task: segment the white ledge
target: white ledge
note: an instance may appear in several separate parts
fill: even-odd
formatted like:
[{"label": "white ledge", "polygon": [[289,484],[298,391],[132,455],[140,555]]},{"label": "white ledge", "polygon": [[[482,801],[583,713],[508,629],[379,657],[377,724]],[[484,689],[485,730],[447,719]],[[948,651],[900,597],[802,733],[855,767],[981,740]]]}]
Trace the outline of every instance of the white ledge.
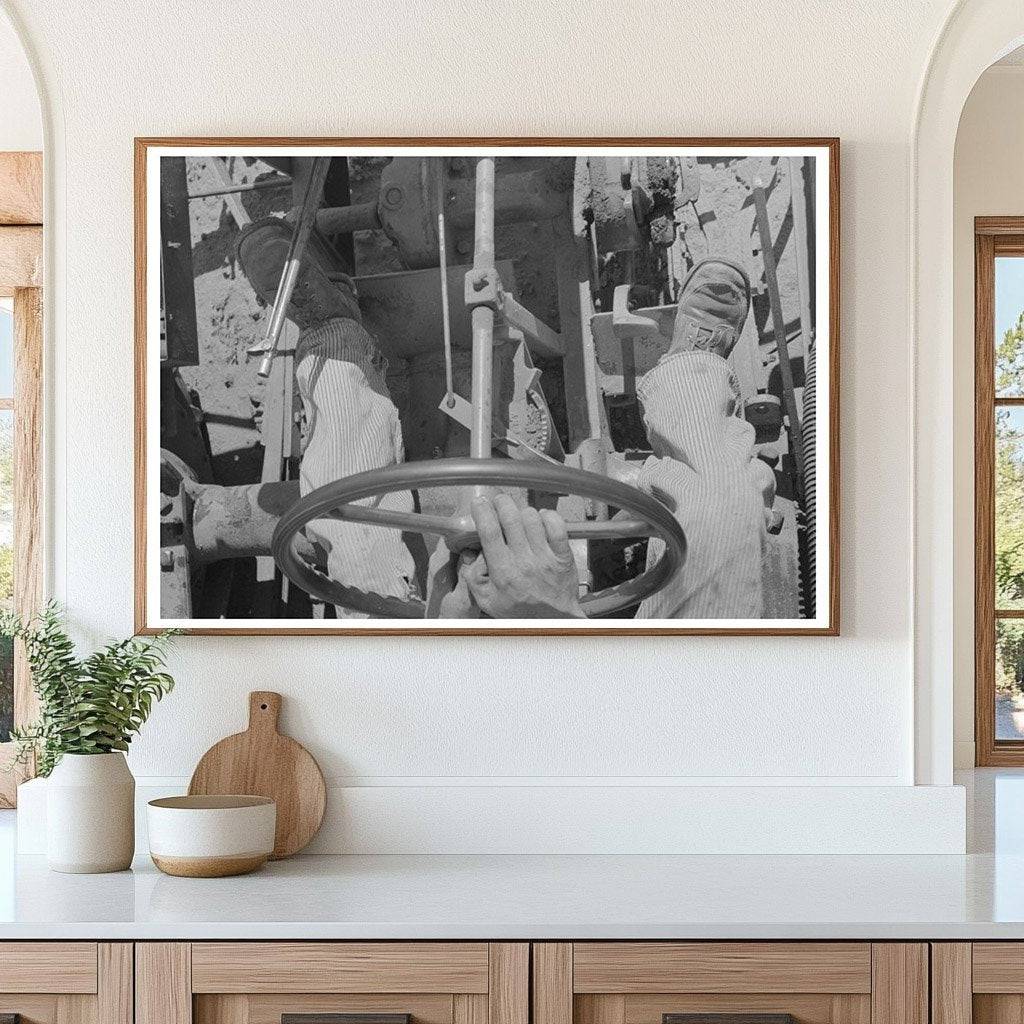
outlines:
[{"label": "white ledge", "polygon": [[192,880],[166,877],[140,858],[133,871],[101,876],[71,876],[49,873],[41,856],[16,858],[12,871],[0,877],[0,938],[369,940],[374,939],[948,939],[1024,938],[1024,856],[632,856],[309,856],[271,864],[259,873],[234,879]]},{"label": "white ledge", "polygon": [[[526,782],[515,785],[467,785],[436,781],[373,786],[340,784],[329,787],[327,817],[308,853],[330,855],[646,855],[963,854],[966,849],[966,790],[961,786],[853,785],[818,786],[774,785],[608,785],[597,779],[587,786]],[[45,780],[35,780],[19,788],[18,851],[24,856],[45,852]],[[139,780],[137,788],[137,850],[147,850],[145,801],[185,791],[187,780]]]}]

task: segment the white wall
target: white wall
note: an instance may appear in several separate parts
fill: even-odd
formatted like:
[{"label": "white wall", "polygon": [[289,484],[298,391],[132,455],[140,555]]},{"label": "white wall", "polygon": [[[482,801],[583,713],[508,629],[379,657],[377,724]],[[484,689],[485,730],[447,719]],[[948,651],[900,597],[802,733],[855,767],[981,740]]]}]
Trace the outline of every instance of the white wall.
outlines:
[{"label": "white wall", "polygon": [[974,217],[989,215],[1024,215],[1024,64],[1005,64],[988,69],[977,82],[965,106],[957,135],[954,168],[954,272],[955,276],[954,395],[956,446],[954,452],[955,529],[955,577],[963,583],[954,590],[955,633],[954,638],[954,736],[957,767],[968,767],[974,764],[974,595],[972,584],[974,573]]},{"label": "white wall", "polygon": [[132,137],[136,135],[642,134],[839,135],[843,142],[842,175],[842,637],[838,639],[500,639],[196,638],[180,640],[173,666],[180,685],[133,749],[132,766],[141,776],[181,778],[209,743],[240,724],[247,690],[277,688],[287,697],[286,725],[310,746],[335,784],[398,789],[421,784],[430,798],[470,786],[642,783],[906,786],[913,781],[913,677],[911,661],[911,379],[908,161],[915,95],[947,1],[742,3],[712,0],[697,10],[665,0],[638,5],[627,33],[621,8],[598,1],[562,5],[514,0],[483,12],[451,2],[308,4],[285,17],[273,3],[46,5],[7,0],[40,65],[51,111],[48,277],[51,327],[52,588],[87,635],[126,633],[132,628]]}]

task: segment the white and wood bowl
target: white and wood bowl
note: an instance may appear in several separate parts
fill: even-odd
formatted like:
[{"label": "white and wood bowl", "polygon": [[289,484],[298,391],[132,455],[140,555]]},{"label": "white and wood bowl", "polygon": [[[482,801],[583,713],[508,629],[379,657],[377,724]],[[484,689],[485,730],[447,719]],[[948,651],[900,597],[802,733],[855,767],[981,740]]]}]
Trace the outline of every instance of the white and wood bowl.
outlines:
[{"label": "white and wood bowl", "polygon": [[186,877],[221,877],[248,873],[262,866],[272,853],[275,839],[276,803],[267,797],[217,794],[160,798],[149,802],[147,812],[150,851],[153,862],[162,871],[170,875]]}]

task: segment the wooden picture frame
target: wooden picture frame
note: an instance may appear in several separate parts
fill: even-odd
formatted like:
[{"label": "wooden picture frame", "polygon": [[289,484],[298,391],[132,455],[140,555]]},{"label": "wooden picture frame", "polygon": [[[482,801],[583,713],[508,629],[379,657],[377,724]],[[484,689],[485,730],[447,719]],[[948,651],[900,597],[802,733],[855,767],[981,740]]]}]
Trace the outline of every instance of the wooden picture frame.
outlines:
[{"label": "wooden picture frame", "polygon": [[[541,635],[564,636],[595,635],[805,635],[836,636],[839,632],[840,591],[839,502],[839,307],[840,211],[838,138],[447,138],[181,138],[144,137],[135,139],[135,285],[136,389],[135,508],[136,630],[148,634],[172,624],[201,635]],[[154,257],[159,254],[160,200],[154,174],[161,156],[188,154],[217,157],[217,151],[234,156],[280,153],[287,156],[348,155],[353,151],[454,158],[486,155],[583,154],[592,152],[648,155],[669,149],[697,159],[716,151],[731,159],[747,154],[764,161],[792,153],[820,158],[810,172],[818,219],[811,230],[817,250],[812,298],[817,301],[817,347],[827,346],[816,372],[828,382],[818,393],[817,470],[828,481],[816,491],[827,512],[818,516],[812,548],[818,559],[812,570],[815,611],[813,618],[704,619],[631,621],[598,618],[580,626],[549,619],[541,622],[494,620],[427,620],[408,624],[399,620],[289,620],[260,620],[257,627],[235,618],[172,618],[160,613],[154,553],[167,559],[171,572],[179,572],[173,556],[154,542],[159,506],[154,502],[153,429],[151,398],[154,392],[153,355],[160,324],[153,283],[160,280]],[[772,309],[765,332],[772,335],[777,322],[788,336],[791,329],[784,318],[775,321]],[[228,193],[225,185],[225,213],[238,210],[237,192]],[[785,245],[769,231],[773,251]],[[777,182],[776,172],[772,172],[766,192]],[[186,200],[199,196],[186,190]],[[700,220],[702,230],[711,220]]]},{"label": "wooden picture frame", "polygon": [[[42,267],[43,247],[42,216],[42,154],[31,152],[1,152],[0,157],[0,297],[13,298],[14,322],[14,396],[11,405],[16,411],[14,441],[14,610],[25,619],[41,608],[43,571],[42,532],[42,430],[43,402]],[[23,726],[35,719],[37,704],[21,643],[15,647],[14,676],[14,725]],[[0,807],[15,807],[17,786],[32,774],[32,765],[11,767],[15,753],[14,743],[0,743]]]}]

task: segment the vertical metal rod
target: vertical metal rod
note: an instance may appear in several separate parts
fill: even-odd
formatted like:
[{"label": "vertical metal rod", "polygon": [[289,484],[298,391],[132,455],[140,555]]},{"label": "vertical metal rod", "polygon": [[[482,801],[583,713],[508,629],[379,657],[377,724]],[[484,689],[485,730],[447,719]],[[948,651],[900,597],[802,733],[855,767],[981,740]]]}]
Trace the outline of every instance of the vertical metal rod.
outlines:
[{"label": "vertical metal rod", "polygon": [[777,348],[785,409],[789,423],[790,449],[796,465],[798,480],[798,492],[802,503],[804,496],[804,455],[801,422],[797,406],[784,317],[781,302],[773,244],[768,216],[766,191],[761,179],[757,178],[754,183],[753,195],[756,219],[773,322],[773,331]]},{"label": "vertical metal rod", "polygon": [[330,157],[315,157],[311,168],[306,189],[273,305],[265,339],[265,352],[258,371],[258,376],[265,379],[269,377],[289,303],[294,291],[308,239],[312,229],[330,162]]},{"label": "vertical metal rod", "polygon": [[814,326],[811,314],[810,295],[810,284],[807,211],[804,172],[804,158],[790,157],[789,162],[791,199],[796,250],[803,355],[805,359],[805,366],[814,341]]},{"label": "vertical metal rod", "polygon": [[589,389],[596,386],[596,358],[592,364],[592,338],[589,332],[590,299],[586,239],[576,234],[574,205],[571,193],[561,215],[551,221],[560,325],[559,334],[563,340],[564,356],[563,361],[569,449],[574,450],[587,438],[600,435],[603,407],[596,392]]},{"label": "vertical metal rod", "polygon": [[448,408],[454,408],[455,403],[454,394],[452,342],[451,337],[446,247],[446,230],[444,204],[445,198],[445,174],[443,159],[437,183],[437,221],[439,253],[439,262],[441,297],[446,389],[445,400]]},{"label": "vertical metal rod", "polygon": [[[475,306],[472,312],[472,405],[470,458],[490,459],[492,447],[492,413],[494,310],[486,306]],[[475,189],[474,272],[493,270],[495,257],[494,228],[495,163],[494,157],[485,157],[477,160]]]},{"label": "vertical metal rod", "polygon": [[160,199],[161,280],[165,329],[165,353],[172,366],[194,366],[200,363],[195,303],[195,290],[187,193],[187,173],[185,157],[163,157],[160,163],[161,186]]},{"label": "vertical metal rod", "polygon": [[[581,281],[578,286],[581,315],[580,322],[580,339],[582,344],[587,417],[590,438],[600,438],[602,434],[601,403],[598,378],[596,350],[591,328],[591,321],[594,311],[589,282]],[[629,352],[631,359],[635,353],[632,345]],[[633,381],[635,385],[635,362],[634,364]]]}]

